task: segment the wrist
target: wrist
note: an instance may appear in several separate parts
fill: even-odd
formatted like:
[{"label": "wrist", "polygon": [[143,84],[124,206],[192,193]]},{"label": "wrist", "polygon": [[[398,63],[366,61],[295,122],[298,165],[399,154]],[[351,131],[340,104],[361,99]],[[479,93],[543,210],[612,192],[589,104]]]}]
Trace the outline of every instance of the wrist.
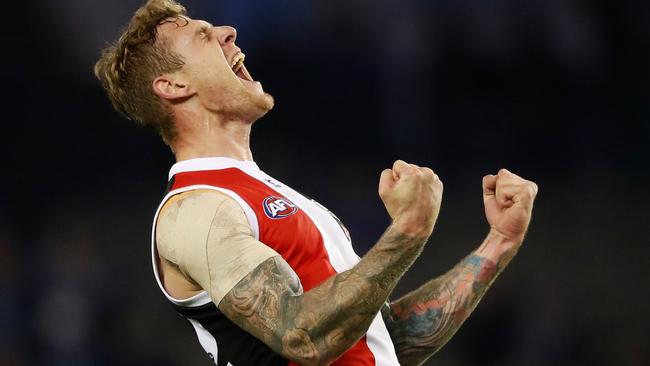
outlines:
[{"label": "wrist", "polygon": [[419,223],[404,219],[396,218],[392,223],[389,229],[392,233],[393,232],[398,235],[415,240],[426,240],[431,234],[433,228],[425,223]]},{"label": "wrist", "polygon": [[509,238],[498,232],[497,230],[491,229],[483,242],[476,252],[480,256],[484,257],[498,263],[506,264],[517,252],[523,240]]}]

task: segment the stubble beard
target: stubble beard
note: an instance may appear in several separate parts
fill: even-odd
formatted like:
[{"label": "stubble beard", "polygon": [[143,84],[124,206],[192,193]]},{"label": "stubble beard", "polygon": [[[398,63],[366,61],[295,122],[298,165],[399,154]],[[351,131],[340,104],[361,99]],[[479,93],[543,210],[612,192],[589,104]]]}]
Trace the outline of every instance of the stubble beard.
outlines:
[{"label": "stubble beard", "polygon": [[273,96],[267,93],[259,94],[248,91],[245,92],[235,98],[222,109],[222,113],[230,120],[240,120],[246,123],[252,123],[265,116],[274,106],[274,100]]}]

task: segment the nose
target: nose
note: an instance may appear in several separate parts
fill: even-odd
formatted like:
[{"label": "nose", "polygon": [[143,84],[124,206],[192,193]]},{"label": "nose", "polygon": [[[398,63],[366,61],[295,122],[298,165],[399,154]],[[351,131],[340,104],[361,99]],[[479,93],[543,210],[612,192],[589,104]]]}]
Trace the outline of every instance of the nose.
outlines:
[{"label": "nose", "polygon": [[222,47],[230,44],[234,44],[237,37],[237,33],[236,29],[230,26],[219,26],[215,28],[219,42]]}]

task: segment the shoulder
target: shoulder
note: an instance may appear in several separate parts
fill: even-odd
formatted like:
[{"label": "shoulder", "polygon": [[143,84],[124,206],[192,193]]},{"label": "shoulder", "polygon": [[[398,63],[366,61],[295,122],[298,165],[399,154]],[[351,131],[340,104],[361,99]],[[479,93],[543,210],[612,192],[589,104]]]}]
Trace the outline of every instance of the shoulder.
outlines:
[{"label": "shoulder", "polygon": [[170,197],[163,205],[160,211],[159,218],[165,216],[179,212],[180,210],[205,209],[211,209],[216,210],[220,204],[230,201],[234,202],[234,200],[225,194],[215,190],[203,189],[198,190],[193,190],[177,194]]},{"label": "shoulder", "polygon": [[236,201],[227,195],[218,191],[205,189],[203,190],[194,190],[177,194],[169,198],[162,206],[156,222],[155,234],[157,246],[161,255],[173,259],[174,248],[181,246],[186,247],[195,245],[204,246],[212,228],[215,223],[236,228],[244,232],[251,232],[243,210]]},{"label": "shoulder", "polygon": [[228,216],[240,220],[245,218],[243,210],[239,204],[234,199],[227,195],[216,190],[203,189],[180,193],[172,196],[164,203],[160,210],[157,221],[157,227],[171,223],[175,223],[184,217],[190,221],[198,220],[203,221],[211,220],[218,212],[220,216]]}]

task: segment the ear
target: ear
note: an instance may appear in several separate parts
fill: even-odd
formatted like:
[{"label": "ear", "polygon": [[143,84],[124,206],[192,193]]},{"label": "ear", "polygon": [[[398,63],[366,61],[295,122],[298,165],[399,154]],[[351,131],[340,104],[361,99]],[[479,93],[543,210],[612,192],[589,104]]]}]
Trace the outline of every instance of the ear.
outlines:
[{"label": "ear", "polygon": [[193,88],[184,80],[176,75],[163,75],[154,79],[152,87],[155,93],[162,98],[171,101],[175,101],[188,98],[196,94]]}]

